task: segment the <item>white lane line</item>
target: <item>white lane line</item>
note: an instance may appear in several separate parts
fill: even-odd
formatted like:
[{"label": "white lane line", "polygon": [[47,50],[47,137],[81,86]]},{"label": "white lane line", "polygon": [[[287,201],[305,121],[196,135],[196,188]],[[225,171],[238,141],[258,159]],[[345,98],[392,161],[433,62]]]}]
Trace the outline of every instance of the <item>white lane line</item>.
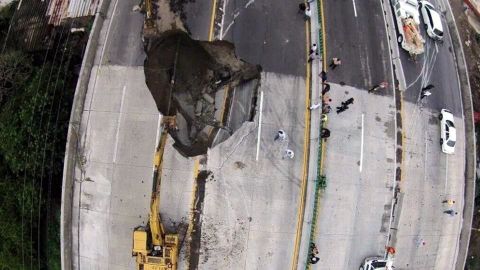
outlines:
[{"label": "white lane line", "polygon": [[448,154],[446,154],[445,169],[445,183],[444,192],[445,196],[447,194],[448,178]]},{"label": "white lane line", "polygon": [[259,125],[257,139],[256,159],[257,162],[258,160],[259,154],[260,140],[261,134],[262,120],[263,102],[263,91],[261,91],[260,94],[260,108],[259,121]]},{"label": "white lane line", "polygon": [[355,17],[357,17],[357,13],[356,8],[355,0],[352,0],[353,4],[354,12]]},{"label": "white lane line", "polygon": [[363,164],[363,158],[364,140],[364,115],[362,112],[361,121],[361,149],[360,158],[359,171],[362,172]]},{"label": "white lane line", "polygon": [[119,133],[121,123],[121,119],[123,112],[122,113],[123,109],[124,101],[126,90],[126,86],[124,86],[123,89],[122,94],[120,107],[119,112],[119,116],[118,116],[116,132],[115,136],[115,140],[113,158],[113,163],[116,163],[117,151],[118,149]]}]

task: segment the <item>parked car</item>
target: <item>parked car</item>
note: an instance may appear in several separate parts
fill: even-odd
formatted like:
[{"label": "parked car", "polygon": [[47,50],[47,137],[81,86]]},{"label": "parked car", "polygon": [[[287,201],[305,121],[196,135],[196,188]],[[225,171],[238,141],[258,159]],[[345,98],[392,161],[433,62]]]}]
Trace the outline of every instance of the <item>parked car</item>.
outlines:
[{"label": "parked car", "polygon": [[435,40],[442,40],[443,38],[443,28],[440,15],[439,14],[435,9],[433,5],[427,1],[419,1],[420,7],[421,12],[426,30],[427,33],[429,37]]},{"label": "parked car", "polygon": [[381,257],[368,257],[370,258],[366,258],[362,264],[359,269],[362,270],[389,270],[393,268],[392,265],[392,261],[388,259],[385,259]]},{"label": "parked car", "polygon": [[443,152],[449,154],[453,154],[456,141],[456,129],[454,123],[454,119],[453,115],[450,111],[446,109],[442,109],[439,116],[441,128],[440,144]]}]

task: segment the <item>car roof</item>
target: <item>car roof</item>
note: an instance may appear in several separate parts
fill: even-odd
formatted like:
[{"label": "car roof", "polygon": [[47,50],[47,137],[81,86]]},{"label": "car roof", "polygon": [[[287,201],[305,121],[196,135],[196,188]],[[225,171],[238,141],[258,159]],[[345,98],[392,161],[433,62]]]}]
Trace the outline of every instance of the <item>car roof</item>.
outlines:
[{"label": "car roof", "polygon": [[452,141],[456,141],[456,128],[451,127],[450,129],[449,127],[449,138],[448,140]]},{"label": "car roof", "polygon": [[431,18],[432,18],[432,22],[435,28],[442,31],[443,33],[443,27],[441,22],[441,18],[438,12],[434,9],[433,4],[432,6],[429,2],[429,5],[427,5],[430,12]]}]

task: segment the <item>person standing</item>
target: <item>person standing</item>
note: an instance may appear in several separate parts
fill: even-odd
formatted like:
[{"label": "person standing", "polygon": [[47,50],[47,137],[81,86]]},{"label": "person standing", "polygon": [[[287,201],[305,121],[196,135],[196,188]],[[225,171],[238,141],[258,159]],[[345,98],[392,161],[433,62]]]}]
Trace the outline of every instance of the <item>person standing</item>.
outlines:
[{"label": "person standing", "polygon": [[424,91],[432,89],[435,87],[433,84],[428,84],[428,85],[422,88],[421,90]]},{"label": "person standing", "polygon": [[306,9],[306,4],[304,3],[300,3],[299,6],[299,13],[304,13]]},{"label": "person standing", "polygon": [[331,132],[330,131],[330,130],[326,128],[322,128],[321,131],[321,138],[326,138],[330,137]]},{"label": "person standing", "polygon": [[319,57],[318,52],[312,52],[309,56],[308,60],[307,62],[309,63],[313,61],[313,60],[318,58]]},{"label": "person standing", "polygon": [[286,138],[286,134],[284,130],[278,130],[278,131],[274,139],[274,141],[281,140],[279,141],[284,141]]},{"label": "person standing", "polygon": [[309,20],[312,14],[311,10],[309,6],[307,6],[305,10],[304,15],[305,20]]},{"label": "person standing", "polygon": [[371,88],[368,90],[368,94],[369,93],[376,91],[380,89],[383,89],[387,87],[388,85],[388,83],[386,82],[382,82],[382,83],[375,85]]},{"label": "person standing", "polygon": [[326,83],[325,83],[322,91],[322,95],[324,95],[328,92],[330,91],[330,84]]},{"label": "person standing", "polygon": [[340,107],[335,108],[337,109],[337,114],[338,114],[347,110],[348,109],[350,108],[346,105],[344,105]]},{"label": "person standing", "polygon": [[311,47],[310,51],[310,55],[311,54],[318,51],[316,50],[318,49],[317,46],[317,44],[314,43]]},{"label": "person standing", "polygon": [[445,210],[444,213],[449,215],[452,216],[458,215],[458,212],[456,212],[452,209],[447,209],[449,210]]},{"label": "person standing", "polygon": [[337,66],[341,65],[341,61],[340,58],[332,58],[331,64],[329,65],[332,70],[334,70]]},{"label": "person standing", "polygon": [[432,93],[430,91],[426,90],[422,90],[420,100],[422,100],[426,97],[430,96]]},{"label": "person standing", "polygon": [[323,104],[322,109],[322,114],[328,114],[331,110],[331,106],[326,104]]},{"label": "person standing", "polygon": [[319,102],[320,103],[316,103],[309,107],[310,110],[314,110],[320,107],[321,106],[323,105]]},{"label": "person standing", "polygon": [[293,159],[295,154],[294,153],[291,149],[287,149],[286,148],[284,157],[288,157],[289,159]]},{"label": "person standing", "polygon": [[350,98],[343,102],[341,102],[342,106],[347,106],[354,103],[354,98],[352,98],[354,97]]},{"label": "person standing", "polygon": [[443,201],[442,202],[442,203],[446,203],[447,205],[451,206],[455,204],[455,200],[448,199]]},{"label": "person standing", "polygon": [[327,80],[327,74],[323,69],[319,75],[320,76],[322,80],[322,84],[326,82]]}]

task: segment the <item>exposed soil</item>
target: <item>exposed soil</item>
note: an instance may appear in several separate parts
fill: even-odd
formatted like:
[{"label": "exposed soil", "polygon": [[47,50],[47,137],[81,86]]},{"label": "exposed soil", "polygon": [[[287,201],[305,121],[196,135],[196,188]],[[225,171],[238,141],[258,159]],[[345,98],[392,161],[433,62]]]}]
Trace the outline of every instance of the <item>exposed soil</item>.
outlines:
[{"label": "exposed soil", "polygon": [[184,8],[185,4],[193,2],[195,2],[195,0],[170,0],[169,3],[169,4],[171,11],[180,16],[181,19],[184,23],[186,20],[186,14],[184,10]]},{"label": "exposed soil", "polygon": [[[222,123],[227,109],[228,105],[228,90],[246,82],[260,77],[260,67],[244,62],[236,57],[233,44],[223,41],[206,42],[191,39],[187,33],[179,30],[169,30],[156,37],[150,39],[146,50],[147,54],[145,65],[146,82],[153,96],[159,110],[163,115],[176,116],[178,129],[169,132],[175,141],[174,147],[185,156],[194,156],[206,153],[219,129],[226,129],[231,133],[230,129]],[[225,98],[220,98],[219,105],[217,91],[223,91]],[[218,110],[222,111],[218,114],[214,113]]]},{"label": "exposed soil", "polygon": [[198,269],[200,250],[201,246],[202,225],[201,216],[203,209],[203,205],[205,194],[205,186],[207,179],[211,174],[211,171],[200,171],[196,179],[197,183],[197,188],[195,192],[195,197],[196,199],[193,211],[193,220],[192,239],[190,242],[189,270]]}]

